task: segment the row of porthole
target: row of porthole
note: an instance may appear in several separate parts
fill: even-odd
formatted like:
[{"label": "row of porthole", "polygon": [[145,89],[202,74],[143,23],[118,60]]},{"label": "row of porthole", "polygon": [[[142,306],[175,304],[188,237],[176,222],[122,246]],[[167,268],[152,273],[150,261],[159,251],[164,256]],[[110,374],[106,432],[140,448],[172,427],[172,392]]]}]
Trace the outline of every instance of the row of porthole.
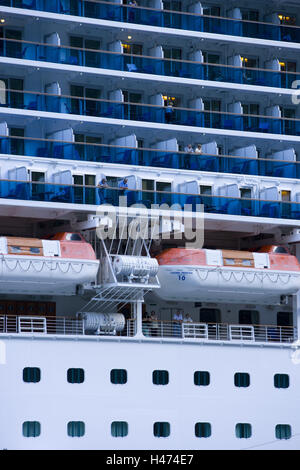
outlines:
[{"label": "row of porthole", "polygon": [[[41,424],[37,421],[27,421],[23,423],[23,437],[39,437],[41,434]],[[70,437],[83,437],[85,434],[85,423],[81,421],[72,421],[67,424],[67,435]],[[111,437],[124,437],[128,436],[129,428],[128,423],[124,421],[115,421],[111,423]],[[171,433],[171,425],[167,422],[155,422],[153,425],[153,433],[154,437],[169,437]],[[210,423],[204,422],[196,422],[194,431],[197,438],[209,438],[212,434],[212,428]],[[248,423],[237,423],[235,427],[235,437],[247,439],[252,437],[252,426]],[[292,430],[290,425],[286,424],[277,424],[275,428],[275,437],[280,440],[292,438]]]},{"label": "row of porthole", "polygon": [[[71,368],[67,370],[67,382],[74,384],[79,384],[84,382],[85,378],[84,368]],[[30,368],[28,367],[23,369],[23,380],[27,383],[36,383],[41,381],[41,372],[39,368]],[[128,379],[126,369],[112,369],[110,372],[110,379],[112,384],[126,384]],[[169,382],[169,372],[165,370],[154,370],[152,374],[152,382],[156,385],[167,385]],[[210,383],[210,373],[207,371],[194,371],[194,384],[197,386],[208,386]],[[234,374],[234,385],[237,387],[250,387],[250,374],[243,372],[238,372]],[[285,374],[274,374],[274,388],[288,388],[290,384],[289,381],[289,375]]]}]

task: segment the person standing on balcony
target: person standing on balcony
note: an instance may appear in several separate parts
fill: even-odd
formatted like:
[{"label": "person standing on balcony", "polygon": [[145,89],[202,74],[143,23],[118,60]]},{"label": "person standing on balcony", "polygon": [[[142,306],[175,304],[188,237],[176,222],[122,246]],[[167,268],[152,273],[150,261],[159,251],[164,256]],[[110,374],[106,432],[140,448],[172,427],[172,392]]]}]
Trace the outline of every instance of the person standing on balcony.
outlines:
[{"label": "person standing on balcony", "polygon": [[185,148],[184,151],[187,153],[194,153],[194,148],[193,150],[192,144],[188,144]]},{"label": "person standing on balcony", "polygon": [[168,124],[172,122],[174,118],[174,114],[173,103],[172,101],[168,101],[167,105],[165,109],[165,120],[167,124]]},{"label": "person standing on balcony", "polygon": [[106,189],[108,188],[108,184],[106,178],[101,178],[103,179],[99,181],[98,186],[98,192],[100,203],[100,204],[104,204],[105,203],[106,193]]},{"label": "person standing on balcony", "polygon": [[150,316],[148,312],[146,312],[143,314],[142,325],[142,331],[144,336],[151,336],[151,329]]},{"label": "person standing on balcony", "polygon": [[[188,155],[184,155],[184,168],[186,169],[190,169],[190,157]],[[184,149],[184,152],[187,154],[193,154],[194,152],[194,150],[192,144],[188,144]]]},{"label": "person standing on balcony", "polygon": [[[132,22],[134,22],[135,18],[135,12],[133,8],[129,8],[128,11],[128,20]],[[136,0],[129,0],[128,3],[129,6],[130,4],[130,7],[134,7],[138,6]]]},{"label": "person standing on balcony", "polygon": [[120,180],[118,184],[119,191],[119,195],[121,196],[125,196],[128,192],[128,180],[129,179],[125,178],[121,180]]},{"label": "person standing on balcony", "polygon": [[[193,323],[193,320],[190,314],[188,313],[186,313],[184,317],[184,318],[183,322],[186,323]],[[193,333],[193,327],[186,327],[185,330],[185,336],[188,335],[192,335]]]},{"label": "person standing on balcony", "polygon": [[158,337],[158,333],[159,327],[158,318],[155,312],[156,311],[151,311],[150,317],[149,319],[151,323],[151,335],[156,337],[157,335]]},{"label": "person standing on balcony", "polygon": [[201,154],[203,153],[202,150],[202,146],[201,144],[197,144],[197,146],[195,150],[196,155],[197,154]]},{"label": "person standing on balcony", "polygon": [[173,333],[175,337],[182,337],[182,329],[183,315],[181,311],[180,310],[176,310],[178,311],[173,315]]}]

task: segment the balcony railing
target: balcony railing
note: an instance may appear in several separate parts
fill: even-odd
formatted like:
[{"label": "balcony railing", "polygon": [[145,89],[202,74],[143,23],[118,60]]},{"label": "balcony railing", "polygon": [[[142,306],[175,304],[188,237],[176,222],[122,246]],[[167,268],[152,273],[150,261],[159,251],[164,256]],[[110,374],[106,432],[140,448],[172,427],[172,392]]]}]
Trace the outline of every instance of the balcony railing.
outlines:
[{"label": "balcony railing", "polygon": [[[170,207],[176,204],[176,211],[180,207],[189,211],[198,212],[199,205],[203,203],[204,213],[219,214],[238,215],[250,217],[277,218],[299,220],[300,216],[300,202],[284,202],[277,200],[270,200],[239,198],[218,196],[180,193],[164,191],[144,191],[136,189],[123,189],[111,187],[103,188],[96,186],[61,184],[42,182],[7,180],[1,179],[0,184],[0,198],[4,199],[23,200],[57,203],[97,205],[102,204],[108,204],[118,207],[126,202],[128,207],[138,204],[150,209],[154,205],[163,205],[162,210],[166,209],[165,205]],[[127,200],[119,200],[121,196]]]},{"label": "balcony railing", "polygon": [[176,77],[240,84],[284,88],[291,88],[294,81],[300,80],[300,74],[291,72],[285,72],[255,68],[240,67],[221,64],[200,63],[200,62],[142,56],[140,55],[123,54],[107,51],[53,45],[8,39],[0,39],[0,55],[6,57],[63,64],[115,70]]},{"label": "balcony railing", "polygon": [[[86,335],[90,334],[85,331],[85,325],[84,320],[64,317],[40,317],[1,315],[0,318],[0,333],[21,333],[51,335]],[[134,336],[136,333],[136,324],[135,320],[127,320],[124,330],[118,334],[121,336]],[[110,335],[106,331],[105,335]]]},{"label": "balcony railing", "polygon": [[168,28],[210,33],[242,37],[257,38],[276,41],[295,42],[300,43],[300,28],[297,26],[283,25],[279,25],[266,22],[257,22],[238,19],[219,17],[167,10],[162,10],[144,7],[118,4],[114,3],[94,0],[0,0],[0,5],[4,6],[49,12],[54,13],[97,19],[102,19],[112,21],[120,21],[133,24],[138,24]]},{"label": "balcony railing", "polygon": [[[239,325],[216,323],[181,323],[161,321],[143,321],[142,326],[142,332],[145,338],[157,339],[160,338],[171,338],[181,340],[218,341],[231,342],[240,341],[252,343],[258,342],[275,344],[278,343],[292,343],[297,340],[297,329],[294,327],[270,325]],[[0,333],[13,334],[17,333],[34,335],[60,335],[65,336],[69,335],[82,336],[86,335],[93,336],[96,335],[85,331],[84,321],[78,319],[62,317],[13,316],[7,315],[0,315]],[[128,319],[124,329],[118,336],[133,337],[137,334],[135,319]],[[103,336],[111,336],[113,335],[103,331]]]},{"label": "balcony railing", "polygon": [[278,134],[300,136],[300,119],[293,119],[264,116],[200,110],[191,108],[175,107],[171,108],[164,106],[98,99],[86,98],[76,96],[60,95],[7,89],[5,103],[0,104],[2,108],[24,109],[34,111],[42,111],[75,115],[118,119],[132,121],[139,121],[151,123],[157,123],[229,130]]},{"label": "balcony railing", "polygon": [[158,338],[196,339],[201,340],[233,341],[255,342],[291,343],[297,339],[297,331],[294,327],[270,325],[238,325],[218,323],[181,323],[157,321],[143,321],[142,330],[145,337]]},{"label": "balcony railing", "polygon": [[170,168],[211,172],[232,173],[289,178],[300,178],[300,162],[296,161],[277,160],[266,158],[257,158],[226,155],[212,155],[204,153],[201,154],[169,151],[162,151],[154,149],[125,147],[103,144],[97,144],[74,142],[68,142],[25,137],[0,136],[0,154],[60,159],[67,160],[86,161],[140,166]]}]

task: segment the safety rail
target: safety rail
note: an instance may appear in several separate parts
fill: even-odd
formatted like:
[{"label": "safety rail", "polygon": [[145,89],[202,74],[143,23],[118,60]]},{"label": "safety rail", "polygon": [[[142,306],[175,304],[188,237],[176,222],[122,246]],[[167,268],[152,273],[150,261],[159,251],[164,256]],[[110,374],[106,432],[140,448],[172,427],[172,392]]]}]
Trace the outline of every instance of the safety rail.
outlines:
[{"label": "safety rail", "polygon": [[[29,334],[52,335],[86,335],[84,321],[85,320],[63,317],[48,317],[26,316],[22,316],[0,315],[0,333],[6,333],[11,334],[16,333]],[[125,328],[120,334],[120,336],[135,336],[136,332],[136,320],[127,320]],[[108,336],[109,332],[104,335]]]},{"label": "safety rail", "polygon": [[220,129],[233,131],[254,132],[265,134],[291,135],[300,136],[300,119],[272,116],[206,110],[202,109],[161,105],[145,103],[138,103],[67,95],[11,89],[7,88],[6,93],[5,103],[1,103],[1,110],[6,108],[38,112],[44,111],[57,114],[83,116],[98,118],[116,119],[126,121],[137,121],[147,123],[159,123],[169,125],[179,125],[212,129]]},{"label": "safety rail", "polygon": [[243,66],[233,66],[228,64],[201,62],[193,60],[187,60],[123,53],[111,51],[74,47],[63,45],[57,45],[5,38],[0,40],[0,56],[12,58],[62,64],[67,65],[132,72],[145,74],[177,77],[249,85],[283,88],[292,88],[294,82],[300,79],[300,73]]},{"label": "safety rail", "polygon": [[202,204],[205,213],[262,217],[267,218],[281,218],[299,221],[300,215],[300,201],[285,201],[234,197],[214,195],[205,195],[178,192],[130,189],[125,189],[113,187],[102,187],[90,185],[73,185],[45,182],[38,182],[2,179],[0,183],[0,198],[6,199],[27,200],[43,202],[47,202],[96,205],[109,204],[115,207],[127,205],[128,208],[137,204],[146,209],[157,208],[157,204],[161,206],[161,210],[167,210],[167,205],[173,211],[176,203],[176,211],[179,206],[184,210],[192,212],[199,212]]},{"label": "safety rail", "polygon": [[269,22],[254,21],[238,18],[231,18],[219,16],[205,15],[197,13],[154,8],[127,4],[121,4],[96,0],[79,0],[70,2],[70,0],[0,0],[0,6],[12,7],[74,16],[120,22],[121,21],[126,23],[169,28],[234,36],[256,38],[279,41],[300,43],[300,29],[298,25],[280,24],[276,24]]},{"label": "safety rail", "polygon": [[[291,343],[297,340],[297,329],[294,327],[270,325],[244,325],[216,323],[179,322],[155,321],[148,320],[142,321],[142,332],[145,338],[171,338],[181,340],[199,340],[208,341],[212,340],[219,341],[256,343],[254,342],[275,343]],[[64,317],[50,317],[0,315],[0,333],[12,334],[16,333],[42,335],[85,335],[96,336],[85,332],[84,320]],[[137,333],[137,323],[135,319],[127,319],[124,330],[117,334],[115,337],[134,337]],[[111,334],[104,332],[102,336],[111,336]]]},{"label": "safety rail", "polygon": [[144,337],[151,337],[186,339],[213,340],[235,342],[235,341],[252,342],[264,342],[291,343],[297,339],[297,329],[293,327],[270,325],[240,325],[217,323],[174,322],[156,321],[145,320],[142,325],[142,329]]},{"label": "safety rail", "polygon": [[258,158],[245,156],[208,154],[204,152],[200,154],[181,151],[162,150],[151,148],[140,148],[98,143],[75,142],[50,139],[0,135],[0,154],[60,159],[65,160],[88,161],[111,164],[123,164],[139,166],[145,166],[180,169],[212,172],[231,173],[293,178],[300,178],[300,161],[265,158],[261,156]]}]

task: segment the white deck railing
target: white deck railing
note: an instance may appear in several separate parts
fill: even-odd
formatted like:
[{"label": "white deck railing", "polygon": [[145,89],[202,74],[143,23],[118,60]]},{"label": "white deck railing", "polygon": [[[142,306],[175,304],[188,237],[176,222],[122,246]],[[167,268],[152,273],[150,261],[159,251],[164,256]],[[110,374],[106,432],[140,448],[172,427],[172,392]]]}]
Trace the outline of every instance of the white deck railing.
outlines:
[{"label": "white deck railing", "polygon": [[154,337],[209,340],[230,341],[265,342],[270,342],[291,343],[297,339],[297,331],[294,327],[270,325],[234,325],[219,323],[186,323],[151,321],[144,321],[142,328],[145,337]]},{"label": "white deck railing", "polygon": [[[275,343],[291,343],[297,340],[297,328],[287,326],[265,325],[234,325],[219,323],[196,323],[153,321],[148,320],[142,322],[142,332],[145,338],[171,338],[181,340],[191,340],[208,341],[212,340],[219,341],[256,343],[254,342]],[[13,316],[2,315],[0,318],[0,333],[6,333],[10,334],[15,333],[49,335],[88,335],[85,331],[83,320],[61,317]],[[137,332],[137,325],[135,319],[128,319],[124,328],[125,329],[116,336],[134,337]],[[109,333],[103,333],[103,336],[109,336]]]}]

